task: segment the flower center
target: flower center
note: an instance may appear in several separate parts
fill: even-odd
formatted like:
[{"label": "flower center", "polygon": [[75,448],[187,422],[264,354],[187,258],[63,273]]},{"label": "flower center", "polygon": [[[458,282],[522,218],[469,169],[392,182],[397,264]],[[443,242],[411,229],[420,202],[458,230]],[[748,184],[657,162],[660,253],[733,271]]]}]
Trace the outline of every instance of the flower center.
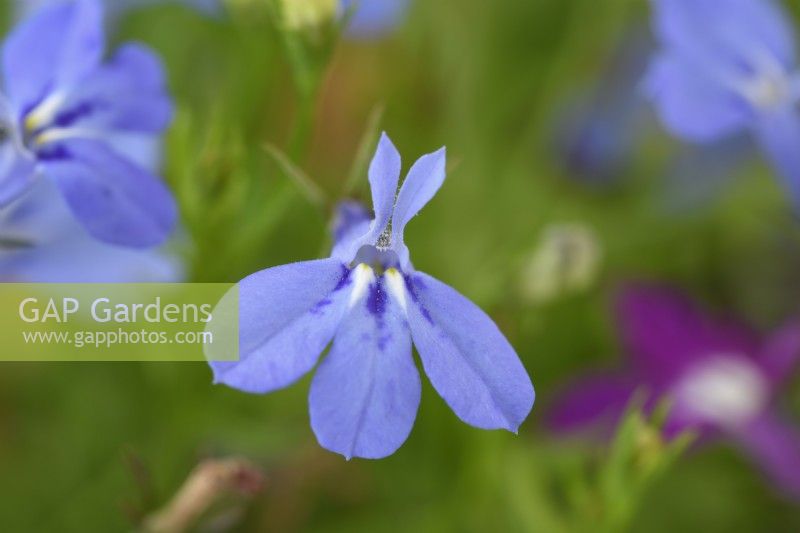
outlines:
[{"label": "flower center", "polygon": [[769,395],[769,387],[766,379],[757,367],[744,356],[736,354],[720,354],[691,369],[678,384],[674,392],[679,407],[685,408],[693,415],[729,429],[738,427],[760,413],[768,401]]},{"label": "flower center", "polygon": [[734,88],[752,105],[757,109],[763,111],[775,110],[792,103],[797,100],[797,94],[795,77],[787,69],[783,64],[766,51],[756,49],[751,51],[751,56],[748,61],[751,73],[745,77],[734,82]]},{"label": "flower center", "polygon": [[747,100],[751,102],[757,108],[763,110],[772,110],[790,102],[792,98],[792,94],[790,78],[784,73],[766,73],[750,80],[742,85],[741,90]]},{"label": "flower center", "polygon": [[50,95],[24,115],[21,120],[22,144],[29,151],[39,153],[50,144],[67,139],[82,137],[96,137],[97,133],[75,124],[79,119],[92,112],[92,106],[87,104],[67,106],[69,98],[68,92],[58,92]]},{"label": "flower center", "polygon": [[380,239],[376,245],[365,245],[361,247],[357,253],[352,265],[364,264],[371,267],[379,276],[385,271],[392,268],[398,268],[400,263],[398,255],[392,249],[382,247]]}]

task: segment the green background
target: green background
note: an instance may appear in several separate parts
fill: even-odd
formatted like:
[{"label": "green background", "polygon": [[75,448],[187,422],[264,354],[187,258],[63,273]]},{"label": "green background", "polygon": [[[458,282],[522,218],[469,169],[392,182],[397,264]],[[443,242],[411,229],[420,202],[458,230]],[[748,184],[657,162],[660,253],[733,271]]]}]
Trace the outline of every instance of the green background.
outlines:
[{"label": "green background", "polygon": [[[418,156],[447,145],[450,172],[442,190],[406,231],[415,267],[451,284],[490,313],[518,351],[537,388],[537,404],[518,434],[479,431],[460,422],[424,379],[422,405],[411,437],[395,455],[382,461],[346,460],[319,448],[309,427],[307,409],[308,377],[287,390],[257,397],[211,384],[211,372],[204,363],[134,363],[4,364],[0,376],[0,524],[4,531],[131,531],[172,496],[197,462],[207,457],[244,456],[260,465],[267,483],[232,526],[234,531],[568,531],[629,529],[635,531],[799,531],[800,511],[781,497],[742,456],[725,444],[689,451],[642,486],[604,483],[608,472],[635,470],[641,463],[610,464],[605,444],[552,436],[542,421],[557,388],[582,369],[619,361],[621,353],[609,304],[619,282],[630,279],[660,280],[685,288],[709,306],[737,313],[765,333],[798,310],[800,235],[772,171],[756,156],[727,171],[723,184],[704,196],[685,182],[679,191],[691,200],[676,205],[668,200],[677,187],[668,170],[687,148],[670,138],[648,113],[627,160],[607,186],[589,186],[565,169],[555,138],[560,117],[571,101],[614,79],[613,59],[621,48],[648,54],[647,40],[631,40],[631,32],[647,34],[648,3],[640,0],[444,0],[415,2],[407,21],[390,37],[376,41],[333,43],[332,28],[286,37],[267,8],[236,9],[224,20],[209,20],[182,8],[159,7],[135,13],[122,23],[113,40],[139,39],[151,45],[163,56],[180,112],[167,138],[166,177],[179,198],[187,237],[174,245],[186,258],[192,281],[233,282],[264,267],[323,256],[329,247],[328,224],[333,203],[346,196],[369,199],[359,145],[385,128],[403,154],[405,168]],[[592,230],[603,256],[587,288],[560,292],[548,302],[530,302],[519,295],[526,260],[537,248],[545,227],[575,222]],[[286,153],[315,185],[312,195],[264,147],[269,144]],[[782,405],[797,421],[800,399],[796,385]],[[639,83],[634,72],[616,91]],[[369,118],[384,109],[380,123]]]}]

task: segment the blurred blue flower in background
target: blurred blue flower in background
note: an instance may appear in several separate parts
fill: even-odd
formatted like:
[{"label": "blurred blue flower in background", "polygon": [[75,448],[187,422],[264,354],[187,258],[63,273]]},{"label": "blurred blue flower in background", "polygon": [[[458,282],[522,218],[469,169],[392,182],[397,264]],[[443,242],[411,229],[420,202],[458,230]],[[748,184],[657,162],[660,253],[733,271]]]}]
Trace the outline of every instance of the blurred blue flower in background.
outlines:
[{"label": "blurred blue flower in background", "polygon": [[710,142],[746,129],[753,132],[764,153],[782,176],[795,205],[800,206],[800,113],[797,106],[800,95],[800,79],[797,71],[794,35],[788,17],[770,0],[653,0],[655,32],[662,48],[652,63],[645,81],[646,92],[653,101],[666,128],[683,139],[696,142]]},{"label": "blurred blue flower in background", "polygon": [[649,409],[662,396],[670,397],[672,406],[665,430],[670,437],[688,429],[696,430],[706,439],[723,436],[732,440],[754,457],[768,474],[788,492],[800,498],[800,431],[783,421],[775,414],[774,404],[781,389],[787,382],[800,357],[800,323],[794,321],[762,341],[737,322],[707,317],[686,297],[668,288],[643,285],[628,287],[618,300],[618,318],[621,338],[632,358],[629,369],[623,372],[592,376],[578,380],[557,401],[550,413],[551,425],[558,430],[572,430],[603,420],[612,423],[620,416],[637,388],[645,387],[649,395]]},{"label": "blurred blue flower in background", "polygon": [[[220,0],[104,0],[106,15],[109,19],[114,20],[128,10],[147,7],[153,5],[167,3],[183,4],[197,9],[204,13],[213,14],[217,14],[221,8]],[[57,4],[65,0],[15,0],[15,8],[18,18],[23,18],[32,14],[43,7]]]},{"label": "blurred blue flower in background", "polygon": [[115,149],[115,141],[136,138],[143,143],[160,136],[171,120],[172,104],[166,90],[163,69],[152,52],[137,44],[123,45],[106,64],[101,64],[104,46],[101,4],[96,0],[76,0],[47,7],[18,25],[6,40],[3,50],[4,93],[0,102],[0,130],[3,136],[0,146],[0,206],[6,205],[26,193],[41,179],[53,180],[73,214],[92,236],[104,242],[135,247],[147,247],[162,243],[172,231],[177,219],[177,210],[170,192],[160,179]]},{"label": "blurred blue flower in background", "polygon": [[55,185],[42,179],[30,192],[0,212],[0,282],[71,283],[180,282],[184,277],[184,268],[178,257],[163,250],[140,250],[103,243],[91,237],[75,219]]},{"label": "blurred blue flower in background", "polygon": [[313,368],[325,347],[333,340],[332,347],[314,376],[309,397],[311,425],[321,445],[346,457],[382,458],[395,452],[408,437],[415,420],[421,393],[420,378],[411,353],[412,338],[432,385],[462,420],[478,428],[516,430],[532,408],[535,390],[516,353],[491,319],[470,301],[445,284],[413,268],[403,236],[405,226],[435,194],[445,179],[445,149],[421,157],[411,168],[397,195],[401,163],[399,153],[384,133],[369,169],[375,218],[371,219],[365,210],[350,202],[343,206],[334,232],[337,238],[330,258],[270,268],[247,277],[240,284],[240,361],[211,363],[216,381],[247,392],[265,393],[290,385]]},{"label": "blurred blue flower in background", "polygon": [[714,200],[720,196],[723,190],[731,186],[741,174],[741,169],[756,155],[757,149],[749,136],[739,133],[709,145],[697,145],[685,146],[672,157],[666,169],[665,189],[663,197],[666,210],[675,213],[683,213],[705,209]]},{"label": "blurred blue flower in background", "polygon": [[349,37],[367,39],[379,37],[394,29],[401,21],[408,9],[410,0],[341,0],[341,13],[347,13],[351,9],[349,22],[346,32]]},{"label": "blurred blue flower in background", "polygon": [[646,101],[638,89],[638,81],[647,65],[650,42],[638,32],[632,32],[622,39],[602,72],[602,78],[588,90],[583,90],[569,100],[565,109],[557,115],[555,134],[556,153],[559,157],[559,162],[568,175],[587,185],[603,189],[618,182],[628,168],[641,141],[650,117]]}]

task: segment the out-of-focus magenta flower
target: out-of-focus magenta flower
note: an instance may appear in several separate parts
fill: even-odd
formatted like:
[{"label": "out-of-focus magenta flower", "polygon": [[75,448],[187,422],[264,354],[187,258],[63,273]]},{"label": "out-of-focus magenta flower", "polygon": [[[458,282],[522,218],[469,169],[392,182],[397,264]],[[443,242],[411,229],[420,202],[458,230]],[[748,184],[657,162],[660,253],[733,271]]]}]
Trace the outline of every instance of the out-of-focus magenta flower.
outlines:
[{"label": "out-of-focus magenta flower", "polygon": [[346,32],[349,37],[361,39],[368,39],[380,37],[394,29],[400,22],[404,16],[409,6],[409,0],[341,0],[341,12],[345,13],[351,10],[349,23]]},{"label": "out-of-focus magenta flower", "polygon": [[775,411],[775,400],[800,356],[800,322],[792,322],[762,340],[737,322],[707,316],[684,296],[668,288],[641,285],[628,287],[619,298],[617,308],[621,337],[631,358],[626,370],[584,377],[572,384],[557,401],[550,412],[550,424],[558,431],[574,430],[591,424],[616,421],[637,389],[646,389],[649,410],[659,398],[666,396],[673,402],[665,430],[669,437],[688,429],[698,431],[704,440],[722,437],[731,440],[756,460],[775,482],[795,496],[800,497],[800,431],[780,419]]}]

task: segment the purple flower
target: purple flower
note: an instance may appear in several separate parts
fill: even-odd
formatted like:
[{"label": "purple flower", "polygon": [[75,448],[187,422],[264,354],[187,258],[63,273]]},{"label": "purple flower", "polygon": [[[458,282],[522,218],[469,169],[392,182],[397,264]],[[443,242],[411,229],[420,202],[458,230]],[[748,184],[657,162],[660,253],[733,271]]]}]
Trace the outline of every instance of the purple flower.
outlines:
[{"label": "purple flower", "polygon": [[743,326],[730,321],[706,316],[686,298],[666,288],[647,286],[633,286],[624,291],[619,299],[618,312],[622,339],[632,359],[626,371],[583,378],[574,383],[556,403],[550,414],[553,427],[559,430],[575,429],[607,418],[609,422],[621,414],[636,388],[645,387],[649,394],[649,409],[659,397],[668,396],[673,402],[665,430],[670,437],[686,429],[698,430],[705,441],[717,436],[731,439],[755,458],[768,474],[785,489],[800,497],[800,432],[780,420],[774,407],[777,394],[785,383],[800,355],[800,323],[793,322],[761,341]]},{"label": "purple flower", "polygon": [[51,180],[60,191],[73,214],[92,236],[104,242],[135,247],[149,247],[163,242],[175,225],[177,214],[173,199],[163,182],[115,149],[115,140],[126,137],[155,138],[166,128],[171,119],[172,105],[166,90],[162,67],[151,51],[137,44],[125,44],[105,63],[101,62],[104,44],[101,3],[97,0],[76,0],[57,3],[42,10],[16,27],[4,44],[2,59],[3,93],[0,98],[0,207],[7,205],[30,190],[40,180]]},{"label": "purple flower", "polygon": [[784,179],[787,188],[796,204],[800,205],[800,111],[797,106],[800,89],[796,60],[794,35],[787,16],[770,0],[653,0],[655,32],[662,49],[652,63],[645,83],[646,91],[655,104],[662,122],[675,135],[689,141],[708,142],[742,131],[749,131],[754,134],[764,153]]},{"label": "purple flower", "polygon": [[240,283],[240,361],[211,363],[216,381],[247,392],[265,393],[290,385],[312,369],[323,351],[333,338],[332,347],[314,375],[309,398],[311,425],[321,445],[346,457],[384,458],[399,448],[411,432],[420,400],[420,378],[411,353],[412,340],[433,386],[461,420],[479,428],[516,430],[533,406],[534,388],[516,353],[491,319],[470,301],[445,284],[413,268],[403,236],[405,226],[435,194],[445,179],[445,149],[422,157],[412,166],[396,197],[401,164],[400,155],[384,133],[369,169],[375,218],[354,204],[344,204],[335,229],[337,238],[330,258],[284,265],[253,274]]},{"label": "purple flower", "polygon": [[359,39],[369,39],[379,37],[394,29],[406,13],[410,0],[341,0],[340,6],[343,13],[352,8],[352,12],[347,29],[347,36]]}]

